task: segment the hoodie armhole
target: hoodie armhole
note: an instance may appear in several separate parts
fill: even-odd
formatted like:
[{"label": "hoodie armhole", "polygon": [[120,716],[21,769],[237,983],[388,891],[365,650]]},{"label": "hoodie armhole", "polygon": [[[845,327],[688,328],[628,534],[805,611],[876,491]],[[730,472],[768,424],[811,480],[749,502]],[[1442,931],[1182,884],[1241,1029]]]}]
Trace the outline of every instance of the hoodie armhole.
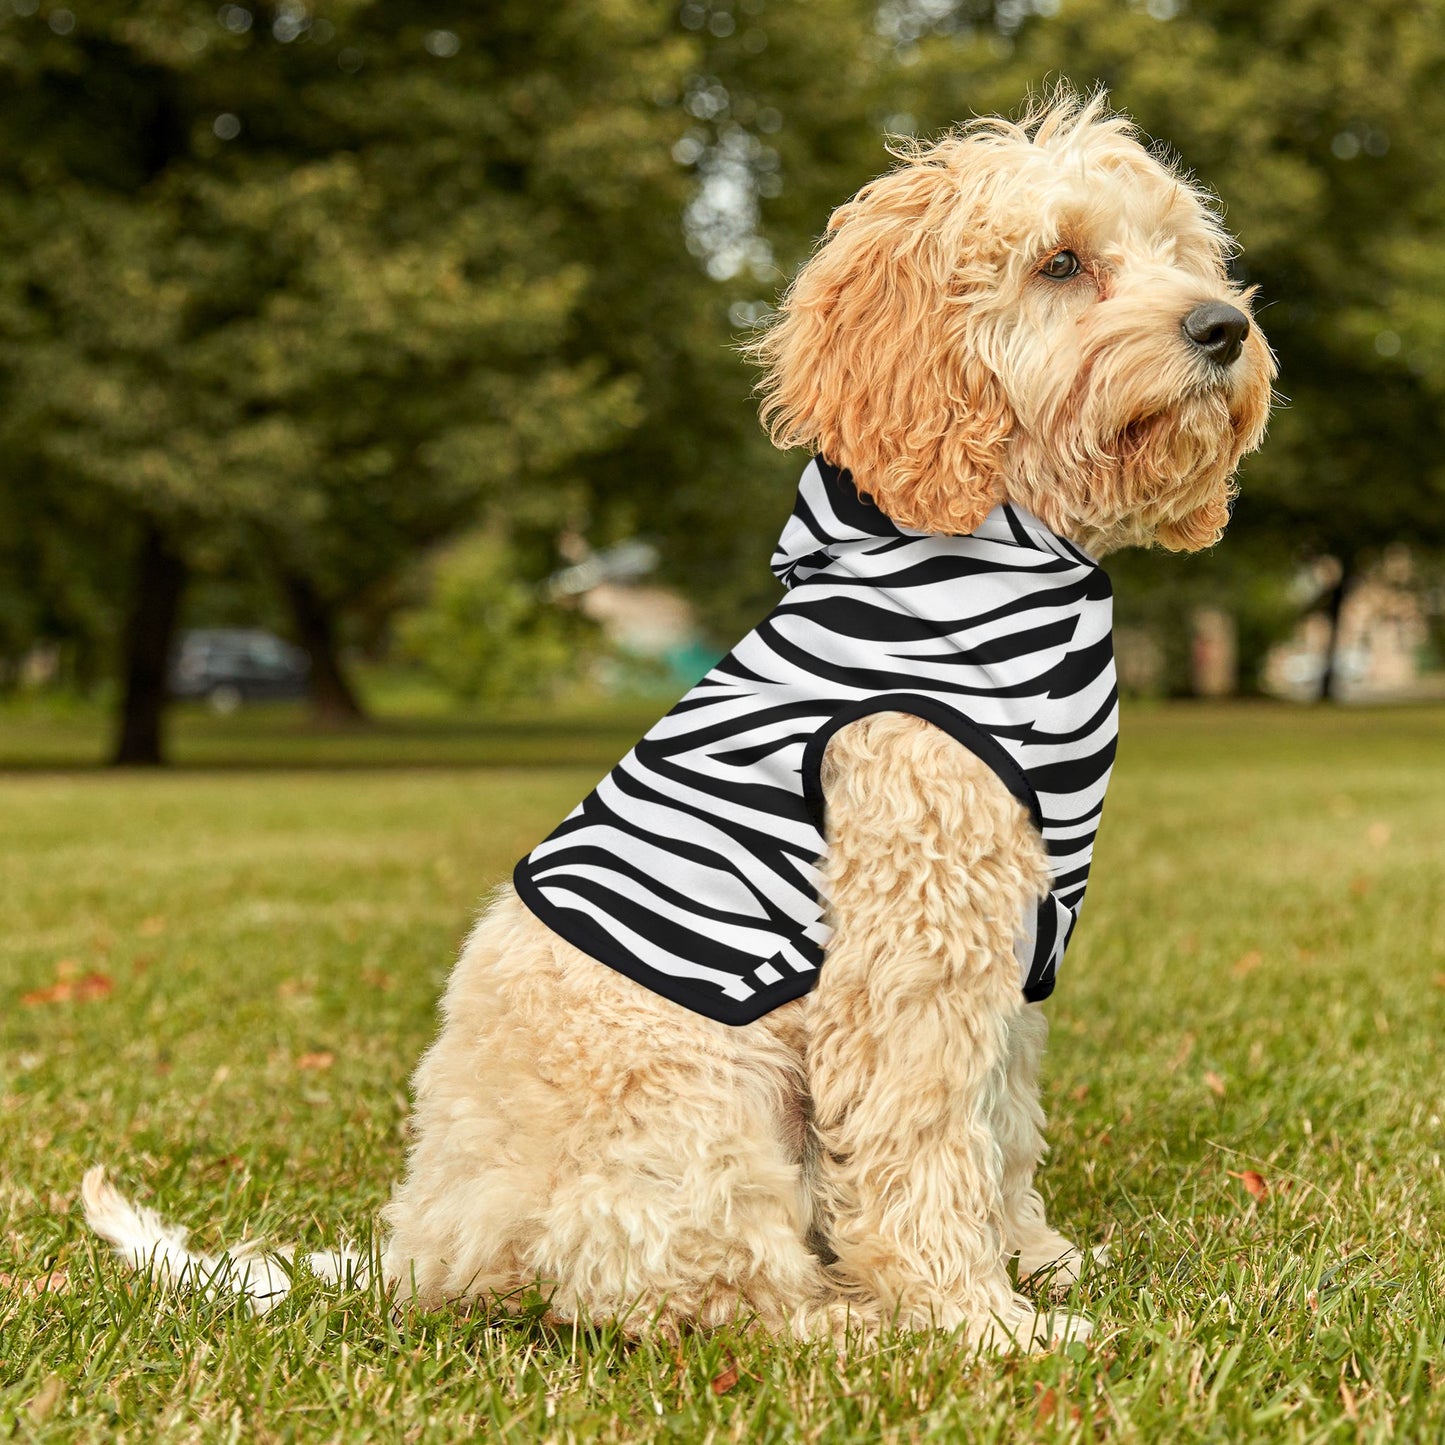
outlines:
[{"label": "hoodie armhole", "polygon": [[828,743],[836,732],[853,721],[882,712],[899,712],[914,716],[942,730],[991,768],[1012,794],[1027,809],[1036,828],[1042,830],[1043,818],[1037,795],[1017,762],[992,736],[932,697],[900,693],[880,695],[852,703],[838,710],[811,736],[804,750],[801,769],[804,803],[819,833],[826,839],[826,805],[821,780],[821,764]]}]

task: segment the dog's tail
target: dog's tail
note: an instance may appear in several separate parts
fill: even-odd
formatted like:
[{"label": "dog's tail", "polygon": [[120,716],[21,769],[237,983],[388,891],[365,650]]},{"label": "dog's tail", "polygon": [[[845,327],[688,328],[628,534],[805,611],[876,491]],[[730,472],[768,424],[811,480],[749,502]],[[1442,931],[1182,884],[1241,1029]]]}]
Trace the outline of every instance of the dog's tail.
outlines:
[{"label": "dog's tail", "polygon": [[[269,1250],[254,1242],[214,1255],[197,1254],[187,1248],[187,1230],[167,1223],[152,1209],[132,1204],[107,1180],[105,1166],[97,1165],[88,1170],[82,1181],[81,1197],[86,1222],[128,1265],[171,1287],[199,1290],[209,1299],[227,1295],[244,1298],[254,1313],[263,1315],[283,1299],[291,1288],[295,1251],[291,1246]],[[344,1248],[305,1255],[310,1271],[329,1283],[364,1285],[370,1277],[370,1260],[353,1249]]]}]

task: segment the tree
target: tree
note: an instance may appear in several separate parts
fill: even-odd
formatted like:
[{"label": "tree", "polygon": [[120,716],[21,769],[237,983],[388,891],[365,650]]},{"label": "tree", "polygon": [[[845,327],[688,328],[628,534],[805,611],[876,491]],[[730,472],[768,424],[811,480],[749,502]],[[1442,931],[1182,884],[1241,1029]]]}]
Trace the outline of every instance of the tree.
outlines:
[{"label": "tree", "polygon": [[[13,654],[29,636],[71,639],[77,669],[94,673],[129,637],[120,756],[160,756],[159,677],[190,572],[264,570],[313,657],[326,711],[354,711],[338,643],[357,616],[385,616],[417,554],[482,523],[534,577],[548,569],[563,525],[601,544],[638,530],[661,542],[666,576],[701,600],[720,633],[734,633],[774,597],[764,560],[790,503],[799,459],[774,455],[757,428],[748,372],[733,349],[822,230],[831,209],[888,164],[882,132],[937,129],[976,110],[1009,109],[1053,74],[1100,82],[1227,198],[1290,396],[1262,458],[1250,464],[1234,530],[1258,557],[1336,556],[1346,568],[1406,530],[1419,545],[1445,543],[1438,404],[1445,377],[1445,313],[1434,282],[1445,177],[1434,143],[1441,118],[1441,0],[1134,3],[1076,0],[1063,7],[971,0],[571,0],[496,0],[440,27],[432,6],[363,0],[190,9],[180,0],[96,0],[83,11],[7,8],[0,21],[0,513],[0,645]],[[1155,590],[1148,560],[1129,564],[1120,608]],[[1239,570],[1201,559],[1190,586],[1231,589]]]},{"label": "tree", "polygon": [[652,100],[659,85],[681,87],[690,51],[657,3],[494,4],[454,30],[435,29],[430,7],[351,0],[315,17],[290,0],[264,12],[228,4],[201,22],[175,0],[107,4],[0,19],[0,375],[0,428],[7,464],[118,514],[110,545],[130,545],[132,580],[117,761],[158,762],[163,675],[190,554],[263,550],[322,651],[340,610],[388,583],[414,552],[489,510],[552,528],[578,504],[577,460],[638,421],[639,379],[571,334],[594,258],[550,188],[563,171],[594,179],[598,207],[626,210],[637,230],[675,224],[687,183],[667,157],[678,119]]},{"label": "tree", "polygon": [[606,357],[609,370],[639,378],[638,423],[577,464],[585,498],[578,519],[597,543],[643,532],[660,542],[662,577],[688,594],[719,638],[732,639],[775,602],[777,587],[765,563],[793,501],[800,461],[774,452],[760,429],[752,391],[755,375],[738,355],[738,346],[822,232],[832,208],[888,162],[881,143],[888,71],[881,65],[869,0],[684,0],[661,8],[688,57],[684,73],[653,83],[652,102],[676,129],[670,141],[647,157],[657,194],[672,198],[647,226],[613,199],[618,177],[595,166],[562,165],[540,180],[562,216],[561,228],[587,237],[598,264],[590,269],[570,343],[581,354]]}]

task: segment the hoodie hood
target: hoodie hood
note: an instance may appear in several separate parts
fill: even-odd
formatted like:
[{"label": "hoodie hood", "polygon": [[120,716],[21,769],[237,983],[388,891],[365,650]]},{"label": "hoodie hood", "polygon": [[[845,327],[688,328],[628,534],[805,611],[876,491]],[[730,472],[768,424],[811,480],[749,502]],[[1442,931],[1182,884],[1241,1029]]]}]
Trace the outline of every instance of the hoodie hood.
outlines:
[{"label": "hoodie hood", "polygon": [[[812,459],[803,472],[794,509],[785,524],[771,560],[771,571],[789,589],[853,553],[875,550],[879,545],[909,540],[936,543],[940,551],[947,551],[953,538],[897,526],[873,501],[860,494],[851,474],[818,456]],[[1091,567],[1097,565],[1083,550],[1053,533],[1030,513],[1012,502],[997,506],[971,536],[1000,544],[1044,552]]]}]

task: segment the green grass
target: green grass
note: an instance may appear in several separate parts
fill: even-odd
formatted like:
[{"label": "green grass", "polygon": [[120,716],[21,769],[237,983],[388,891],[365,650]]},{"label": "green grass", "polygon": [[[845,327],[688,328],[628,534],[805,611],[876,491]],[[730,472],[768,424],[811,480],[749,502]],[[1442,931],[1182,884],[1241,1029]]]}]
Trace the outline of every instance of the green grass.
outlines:
[{"label": "green grass", "polygon": [[[497,724],[399,723],[368,737],[316,741],[283,716],[187,721],[177,751],[196,767],[161,777],[43,770],[0,777],[0,1437],[48,1440],[785,1440],[1438,1441],[1445,1438],[1445,1188],[1441,1042],[1445,1030],[1445,712],[1244,708],[1132,710],[1081,931],[1055,999],[1046,1091],[1054,1150],[1043,1183],[1059,1225],[1085,1242],[1110,1237],[1114,1255],[1078,1291],[1099,1336],[1070,1355],[980,1363],[949,1338],[904,1337],[861,1359],[723,1334],[670,1349],[451,1312],[397,1320],[367,1291],[332,1292],[309,1280],[261,1321],[229,1305],[160,1298],[87,1241],[74,1208],[84,1166],[108,1160],[133,1194],[192,1227],[203,1247],[252,1231],[317,1247],[367,1227],[403,1161],[407,1071],[432,1032],[435,996],[479,898],[628,743],[643,715],[572,714]],[[73,747],[44,749],[16,719],[0,724],[0,755],[34,764],[81,760]],[[108,995],[25,1006],[22,995],[95,973],[113,983]],[[1250,1169],[1270,1182],[1257,1202],[1234,1176]],[[711,1388],[732,1354],[742,1373],[725,1394]]]},{"label": "green grass", "polygon": [[[442,711],[439,694],[386,677],[367,689],[373,720],[363,727],[329,729],[312,725],[303,704],[273,704],[246,707],[229,716],[218,716],[201,704],[173,705],[166,728],[168,761],[183,769],[438,767],[474,765],[553,766],[563,759],[605,771],[667,705],[669,700],[600,701],[585,694],[550,705],[520,705],[501,714]],[[92,704],[23,699],[0,705],[0,770],[31,771],[100,767],[111,748],[111,722],[105,711]]]}]

